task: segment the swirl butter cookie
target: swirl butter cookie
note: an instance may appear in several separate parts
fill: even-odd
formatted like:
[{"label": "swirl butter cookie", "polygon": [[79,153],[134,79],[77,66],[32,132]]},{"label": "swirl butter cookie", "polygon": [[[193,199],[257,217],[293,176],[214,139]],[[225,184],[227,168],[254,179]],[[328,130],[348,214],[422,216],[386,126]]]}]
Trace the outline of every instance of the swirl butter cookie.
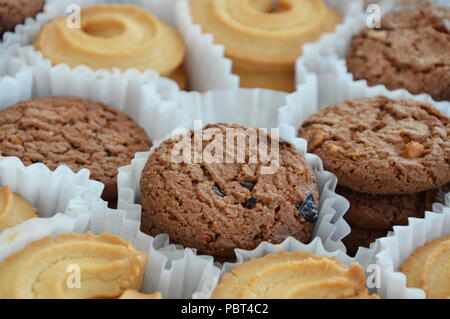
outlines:
[{"label": "swirl butter cookie", "polygon": [[[53,239],[49,237],[36,241],[0,263],[0,299],[75,299],[118,298],[128,289],[139,290],[142,284],[147,258],[146,254],[135,250],[131,243],[127,242],[116,236],[108,234],[94,235],[90,233],[84,234],[66,234],[60,235]],[[79,269],[79,285],[74,281],[78,288],[74,288],[69,285],[71,272],[69,270],[71,265],[77,265]]]},{"label": "swirl butter cookie", "polygon": [[[167,233],[174,242],[198,249],[200,253],[212,255],[220,261],[234,259],[234,248],[253,249],[263,241],[279,243],[291,236],[305,243],[309,242],[313,230],[318,217],[319,194],[315,176],[305,159],[291,144],[280,142],[277,149],[278,140],[262,130],[216,123],[196,132],[188,132],[181,141],[176,138],[165,141],[151,154],[143,170],[140,183],[142,208],[142,230],[151,235]],[[175,155],[181,146],[186,147],[186,155],[202,153],[204,158],[180,160]],[[267,158],[259,153],[259,157],[253,157],[267,146]],[[207,155],[211,150],[215,154],[213,162]],[[203,136],[199,143],[198,136]]]},{"label": "swirl butter cookie", "polygon": [[288,91],[295,91],[295,62],[302,53],[302,47],[305,43],[317,41],[323,33],[332,32],[341,19],[338,14],[326,6],[323,0],[281,0],[278,9],[273,11],[272,0],[190,0],[190,7],[194,23],[201,25],[203,32],[213,34],[214,42],[225,46],[225,55],[233,61],[233,72],[240,76],[242,87],[257,87]]},{"label": "swirl butter cookie", "polygon": [[426,5],[387,14],[381,21],[381,29],[366,28],[353,38],[349,49],[346,58],[348,68],[356,80],[365,79],[370,86],[381,84],[392,90],[401,88],[405,88],[413,94],[428,93],[436,100],[450,100],[450,29],[446,20],[450,21],[450,8]]},{"label": "swirl butter cookie", "polygon": [[148,12],[136,6],[110,4],[112,5],[98,5],[85,8],[81,10],[81,28],[70,28],[67,24],[67,17],[57,17],[46,24],[38,35],[35,44],[36,49],[42,52],[43,56],[51,60],[53,64],[65,63],[72,67],[83,65],[88,66],[95,70],[117,68],[123,71],[130,68],[135,68],[141,71],[152,69],[157,71],[163,76],[174,78],[183,89],[186,85],[186,75],[184,71],[183,64],[186,51],[184,43],[178,33],[171,27]]},{"label": "swirl butter cookie", "polygon": [[138,291],[129,289],[125,291],[118,299],[162,299],[162,297],[161,293],[147,294],[139,293]]},{"label": "swirl butter cookie", "polygon": [[29,219],[37,217],[36,210],[31,204],[23,198],[16,194],[11,191],[9,187],[5,186],[0,187],[0,233],[7,228],[15,226]]},{"label": "swirl butter cookie", "polygon": [[106,105],[84,99],[67,97],[52,97],[42,98],[21,102],[0,112],[0,153],[4,156],[15,156],[20,158],[25,165],[30,165],[34,163],[43,163],[53,170],[62,165],[66,165],[76,172],[83,168],[90,169],[92,179],[105,183],[105,189],[102,196],[105,200],[113,202],[117,199],[117,169],[130,163],[136,152],[147,151],[151,148],[151,142],[144,131],[128,116]]},{"label": "swirl butter cookie", "polygon": [[225,275],[212,294],[212,299],[379,299],[377,295],[369,295],[368,291],[365,286],[364,268],[356,264],[349,266],[341,264],[337,259],[319,256],[304,252],[282,252],[278,254],[270,254],[263,257],[254,259],[239,265]]},{"label": "swirl butter cookie", "polygon": [[400,271],[406,275],[407,279],[407,286],[413,288],[422,288],[426,293],[427,298],[432,299],[450,299],[450,235],[448,236],[439,238],[424,245],[416,249],[414,253],[400,266]]}]

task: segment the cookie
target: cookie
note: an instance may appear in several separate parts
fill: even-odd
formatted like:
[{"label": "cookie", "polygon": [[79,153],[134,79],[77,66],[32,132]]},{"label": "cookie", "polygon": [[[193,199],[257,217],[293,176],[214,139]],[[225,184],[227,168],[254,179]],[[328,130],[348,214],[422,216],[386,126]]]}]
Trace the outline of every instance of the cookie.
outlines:
[{"label": "cookie", "polygon": [[158,71],[162,76],[173,78],[184,89],[186,85],[186,74],[182,65],[186,53],[186,49],[182,38],[172,27],[158,19],[147,11],[136,6],[108,4],[110,5],[99,5],[83,8],[81,12],[81,28],[70,28],[67,24],[67,17],[57,17],[46,24],[38,35],[34,47],[55,65],[63,63],[73,67],[85,65],[95,70],[116,68],[123,71],[133,68],[143,71],[151,69]]},{"label": "cookie", "polygon": [[117,197],[117,169],[130,163],[136,152],[148,151],[151,146],[151,142],[144,131],[128,116],[106,105],[78,98],[64,97],[54,97],[37,99],[21,102],[0,112],[0,153],[4,156],[15,156],[20,158],[26,166],[35,163],[43,163],[53,170],[62,165],[66,165],[76,172],[84,168],[89,169],[91,173],[91,178],[105,184],[105,189],[102,196],[106,201],[114,201]]},{"label": "cookie", "polygon": [[[305,243],[309,242],[318,214],[319,195],[315,175],[302,155],[297,152],[294,146],[283,142],[279,143],[279,157],[272,151],[269,161],[251,160],[251,154],[256,154],[255,149],[249,146],[251,141],[257,140],[261,148],[267,145],[268,150],[276,146],[276,140],[260,129],[247,129],[243,127],[218,124],[208,126],[194,134],[191,130],[181,141],[177,138],[165,141],[151,154],[143,170],[141,178],[142,230],[147,234],[167,233],[173,242],[198,249],[200,253],[214,256],[221,261],[234,259],[234,248],[253,249],[263,241],[278,243],[291,236]],[[199,153],[204,153],[211,149],[211,145],[223,145],[224,154],[235,154],[235,161],[226,160],[222,153],[217,153],[218,161],[210,161],[206,158],[195,161],[193,156],[190,162],[175,161],[174,156],[181,144]],[[203,143],[194,142],[203,134]],[[278,168],[271,172],[263,172],[270,167]],[[240,143],[225,142],[230,138]],[[229,135],[231,130],[236,137]]]},{"label": "cookie", "polygon": [[0,187],[0,233],[6,229],[17,225],[27,220],[38,217],[36,213],[36,209],[28,201],[16,194],[11,191],[9,187],[5,186]]},{"label": "cookie", "polygon": [[[114,298],[120,297],[127,289],[139,290],[142,284],[147,260],[147,255],[134,249],[131,243],[125,241],[119,237],[108,234],[94,235],[90,233],[84,234],[66,234],[58,235],[55,239],[47,237],[32,243],[0,263],[0,298],[5,299],[83,299]],[[76,273],[68,271],[72,265],[78,265],[80,274],[79,288],[74,289],[69,287],[70,280],[69,276]],[[74,279],[73,284],[78,284]]]},{"label": "cookie", "polygon": [[119,299],[135,299],[133,300],[142,299],[162,299],[162,297],[161,293],[147,294],[140,293],[134,290],[127,289],[118,300]]},{"label": "cookie", "polygon": [[414,94],[428,93],[436,100],[450,100],[450,30],[445,21],[450,19],[450,8],[428,6],[427,5],[391,13],[381,19],[381,29],[374,29],[366,28],[353,38],[346,57],[348,70],[352,73],[355,80],[366,80],[370,86],[382,84],[391,90],[403,88]]},{"label": "cookie", "polygon": [[344,216],[345,220],[352,225],[360,228],[364,228],[368,230],[391,230],[394,225],[407,225],[409,217],[424,218],[424,212],[431,209],[431,203],[427,202],[428,192],[402,195],[375,195],[357,192],[344,187],[338,186],[335,192],[346,198],[350,203],[350,208]]},{"label": "cookie", "polygon": [[357,227],[350,225],[351,229],[351,233],[345,237],[344,237],[342,241],[346,247],[347,251],[347,254],[351,256],[355,256],[357,252],[360,247],[369,248],[371,243],[372,243],[379,238],[386,237],[389,231],[387,230],[369,230]]},{"label": "cookie", "polygon": [[28,17],[33,17],[37,14],[42,11],[44,4],[44,0],[0,0],[0,42],[4,33],[10,31],[14,31],[16,25],[23,24]]},{"label": "cookie", "polygon": [[273,8],[273,0],[230,0],[226,1],[206,0],[191,0],[190,5],[190,12],[194,23],[200,25],[203,32],[213,35],[215,43],[224,45],[226,57],[230,58],[233,63],[233,73],[240,76],[242,87],[257,88],[266,88],[291,92],[295,90],[295,61],[302,55],[302,48],[304,44],[318,40],[322,34],[333,31],[337,24],[341,22],[341,17],[334,11],[326,6],[325,2],[321,0],[311,1],[298,0],[280,1],[278,8]]},{"label": "cookie", "polygon": [[374,194],[403,194],[416,193],[434,189],[450,182],[450,118],[441,113],[430,105],[422,102],[404,99],[390,99],[383,97],[350,100],[330,106],[321,110],[304,123],[300,129],[299,135],[308,141],[308,151],[321,157],[325,168],[338,176],[340,185],[360,192]]},{"label": "cookie", "polygon": [[400,271],[407,277],[407,286],[411,288],[422,288],[426,293],[427,298],[432,299],[450,299],[450,235],[447,236],[439,238],[427,243],[423,246],[417,248],[413,254],[407,259],[403,263],[400,267]]},{"label": "cookie", "polygon": [[357,264],[349,266],[342,264],[335,258],[324,257],[305,252],[282,252],[278,254],[270,254],[260,258],[253,259],[235,267],[230,273],[226,273],[221,281],[216,287],[212,295],[212,299],[355,299],[380,299],[375,295],[370,296],[365,285],[365,277],[363,268]]}]

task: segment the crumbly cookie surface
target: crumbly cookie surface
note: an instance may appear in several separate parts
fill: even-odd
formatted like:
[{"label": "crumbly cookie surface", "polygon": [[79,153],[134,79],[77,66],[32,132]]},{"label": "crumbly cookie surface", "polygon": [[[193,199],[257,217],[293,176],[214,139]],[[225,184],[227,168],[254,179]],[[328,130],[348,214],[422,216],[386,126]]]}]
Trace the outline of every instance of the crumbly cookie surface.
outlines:
[{"label": "crumbly cookie surface", "polygon": [[[238,143],[233,151],[245,154],[245,163],[207,163],[203,161],[199,163],[174,163],[171,155],[177,141],[169,140],[160,145],[149,158],[143,171],[141,180],[142,226],[143,231],[150,234],[167,233],[174,242],[196,248],[202,253],[212,255],[222,260],[234,259],[234,248],[253,249],[263,240],[278,244],[290,235],[303,242],[308,242],[318,216],[319,195],[315,176],[303,157],[295,149],[292,145],[285,143],[279,145],[279,155],[280,168],[273,174],[262,174],[262,162],[250,163],[248,141],[250,135],[245,133],[247,128],[222,124],[208,126],[203,130],[212,129],[225,136],[226,129],[241,129],[246,140],[245,145]],[[216,137],[211,137],[203,142],[202,149],[205,150]],[[230,144],[224,145],[224,149],[231,152]],[[268,147],[270,150],[270,143],[268,138]]]},{"label": "crumbly cookie surface", "polygon": [[136,152],[150,150],[151,143],[145,132],[128,116],[112,108],[102,104],[78,98],[66,97],[54,97],[37,99],[21,102],[0,112],[0,153],[4,156],[18,156],[27,166],[36,163],[43,163],[53,170],[62,165],[66,165],[76,172],[83,168],[89,169],[91,173],[91,178],[104,183],[105,187],[103,199],[113,201],[117,196],[116,176],[118,168],[129,164]]},{"label": "crumbly cookie surface", "polygon": [[383,84],[390,90],[404,88],[414,94],[428,93],[436,100],[450,100],[450,30],[445,24],[445,20],[450,18],[450,8],[426,6],[415,8],[387,14],[382,20],[381,29],[365,29],[353,38],[346,59],[348,68],[356,80],[366,79],[370,86]]},{"label": "crumbly cookie surface", "polygon": [[412,100],[401,99],[395,100],[382,97],[349,100],[324,108],[306,121],[300,129],[300,136],[308,140],[308,151],[321,157],[325,168],[338,176],[340,185],[357,191],[373,194],[404,194],[420,192],[437,188],[450,182],[450,118],[441,113],[428,104]]}]

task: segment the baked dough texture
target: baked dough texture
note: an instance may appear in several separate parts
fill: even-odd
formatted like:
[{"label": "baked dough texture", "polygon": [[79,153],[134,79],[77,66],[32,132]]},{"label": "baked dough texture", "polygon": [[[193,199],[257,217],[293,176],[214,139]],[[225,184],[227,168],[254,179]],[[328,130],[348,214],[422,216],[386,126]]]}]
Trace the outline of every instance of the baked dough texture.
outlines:
[{"label": "baked dough texture", "polygon": [[392,90],[403,88],[414,94],[428,93],[436,100],[450,100],[450,29],[446,26],[445,21],[450,19],[450,8],[425,5],[388,14],[381,20],[381,29],[366,28],[353,38],[349,49],[346,58],[348,68],[356,80],[365,79],[370,86],[381,84]]},{"label": "baked dough texture", "polygon": [[[304,158],[290,143],[279,143],[279,168],[272,174],[262,174],[262,168],[271,165],[262,161],[250,162],[250,139],[255,136],[259,138],[259,146],[267,145],[269,151],[273,141],[267,132],[257,129],[248,129],[238,125],[216,124],[205,127],[202,131],[204,139],[200,149],[204,152],[215,143],[222,143],[219,138],[223,137],[223,153],[245,154],[243,161],[238,161],[236,156],[234,163],[226,163],[222,156],[220,163],[208,163],[205,158],[200,162],[178,163],[174,162],[172,153],[181,143],[176,139],[166,140],[151,154],[141,176],[142,230],[153,236],[166,232],[173,242],[198,249],[200,253],[212,255],[219,261],[231,260],[235,257],[234,248],[253,249],[263,241],[279,243],[291,236],[305,243],[309,242],[318,214],[319,197],[316,177]],[[241,143],[226,143],[227,130],[232,130],[238,136],[235,140],[246,141]],[[191,131],[187,136],[194,151],[195,132]]]},{"label": "baked dough texture", "polygon": [[12,31],[15,29],[16,25],[23,24],[28,17],[33,17],[37,14],[42,11],[44,4],[44,0],[0,0],[0,42],[4,33],[8,31]]},{"label": "baked dough texture", "polygon": [[148,151],[151,146],[151,142],[143,129],[138,126],[129,116],[113,108],[100,103],[78,98],[66,97],[52,97],[50,98],[40,98],[21,102],[0,112],[0,151],[3,156],[15,156],[20,158],[25,165],[30,165],[34,163],[44,163],[49,169],[54,170],[61,165],[66,165],[76,172],[84,168],[89,169],[91,173],[91,178],[105,184],[105,189],[102,196],[106,201],[113,201],[117,199],[117,168],[130,164],[136,152]]},{"label": "baked dough texture", "polygon": [[11,191],[9,187],[5,186],[0,187],[0,233],[6,229],[17,225],[29,219],[38,217],[36,213],[36,209],[27,201],[23,198],[16,194]]},{"label": "baked dough texture", "polygon": [[95,70],[117,68],[124,71],[130,68],[135,68],[141,71],[152,69],[158,71],[162,76],[173,77],[183,89],[186,84],[186,75],[183,67],[183,63],[186,52],[185,46],[181,37],[172,27],[158,19],[147,11],[136,6],[112,4],[108,5],[97,5],[81,9],[81,28],[69,28],[67,24],[67,17],[57,17],[46,24],[38,35],[35,44],[36,49],[55,64],[65,63],[72,67],[83,65],[88,66]]},{"label": "baked dough texture", "polygon": [[407,279],[407,286],[413,288],[420,288],[424,290],[428,299],[450,299],[450,235],[432,241],[416,249],[414,253],[400,266],[400,271],[406,275]]},{"label": "baked dough texture", "polygon": [[163,299],[162,296],[162,294],[158,292],[157,293],[149,294],[144,294],[139,292],[135,290],[128,289],[117,299]]},{"label": "baked dough texture", "polygon": [[341,264],[337,259],[319,256],[304,252],[282,252],[278,254],[270,254],[261,258],[253,259],[238,266],[225,275],[212,294],[212,299],[378,299],[378,296],[369,294],[365,286],[365,278],[363,268],[356,264],[349,266]]},{"label": "baked dough texture", "polygon": [[384,194],[395,195],[415,193],[436,189],[450,182],[450,118],[426,103],[407,99],[390,99],[383,97],[353,99],[324,108],[305,122],[300,130],[300,136],[308,140],[308,151],[321,157],[325,168],[338,176],[340,185],[356,191],[372,194]]},{"label": "baked dough texture", "polygon": [[[145,253],[136,251],[131,244],[116,236],[108,234],[95,235],[91,233],[84,234],[67,234],[59,235],[54,239],[47,237],[32,243],[0,263],[0,299],[80,299],[115,298],[120,297],[127,289],[140,290],[148,257]],[[70,265],[78,265],[80,270],[80,289],[68,284],[71,280]]]},{"label": "baked dough texture", "polygon": [[241,87],[258,88],[266,88],[291,92],[295,90],[295,62],[302,53],[302,48],[305,43],[317,41],[323,33],[334,31],[335,26],[342,20],[338,14],[326,6],[323,0],[281,0],[278,11],[272,12],[272,0],[190,0],[190,8],[194,23],[201,25],[203,32],[213,34],[214,42],[225,46],[225,55],[233,61],[233,72],[241,77]]}]

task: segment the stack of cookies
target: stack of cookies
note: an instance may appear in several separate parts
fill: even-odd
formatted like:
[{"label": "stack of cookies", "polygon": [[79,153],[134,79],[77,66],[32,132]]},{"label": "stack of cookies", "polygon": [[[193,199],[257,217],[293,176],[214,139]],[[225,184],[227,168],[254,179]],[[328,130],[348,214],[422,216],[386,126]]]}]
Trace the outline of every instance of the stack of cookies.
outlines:
[{"label": "stack of cookies", "polygon": [[300,135],[309,141],[308,150],[322,158],[325,168],[338,176],[339,180],[338,192],[350,201],[351,207],[345,218],[352,228],[351,234],[344,239],[348,252],[354,254],[360,246],[368,247],[376,238],[383,237],[396,225],[406,225],[408,217],[423,217],[425,211],[431,209],[432,203],[444,201],[444,192],[449,191],[450,175],[450,119],[428,104],[412,100],[397,100],[378,97],[349,100],[323,109],[304,123],[300,129]]}]

